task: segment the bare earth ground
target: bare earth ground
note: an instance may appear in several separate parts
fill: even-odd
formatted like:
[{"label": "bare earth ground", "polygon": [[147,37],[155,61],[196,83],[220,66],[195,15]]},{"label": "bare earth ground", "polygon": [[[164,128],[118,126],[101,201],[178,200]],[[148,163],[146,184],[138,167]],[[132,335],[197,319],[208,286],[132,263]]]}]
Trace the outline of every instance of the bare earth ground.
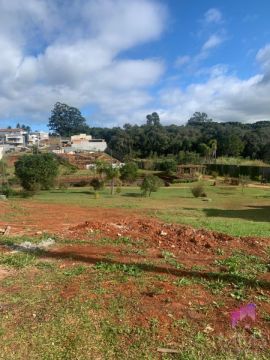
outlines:
[{"label": "bare earth ground", "polygon": [[[255,324],[264,340],[255,341],[247,328],[245,335],[251,347],[257,349],[265,349],[270,346],[270,333],[269,320],[265,315],[270,313],[270,271],[263,274],[256,280],[241,278],[241,274],[232,277],[225,267],[215,262],[226,258],[236,251],[242,251],[247,254],[259,256],[267,263],[268,259],[267,250],[270,244],[270,238],[238,238],[205,230],[195,230],[191,227],[164,223],[153,218],[148,217],[141,212],[114,209],[83,208],[78,206],[46,204],[26,200],[19,203],[1,203],[0,212],[0,228],[9,225],[11,229],[10,237],[20,235],[38,236],[42,235],[56,236],[56,245],[41,256],[47,259],[60,259],[62,268],[70,268],[76,263],[92,266],[101,262],[111,265],[135,265],[142,271],[158,276],[143,291],[131,280],[125,283],[108,282],[104,285],[109,291],[104,296],[105,301],[109,301],[119,293],[124,297],[138,299],[138,310],[130,312],[129,321],[132,326],[149,326],[150,319],[157,319],[160,325],[158,336],[162,339],[169,334],[173,337],[179,336],[179,328],[173,326],[174,320],[183,317],[192,322],[192,326],[203,333],[226,336],[230,341],[235,341],[235,333],[230,324],[230,312],[244,303],[253,302],[257,305],[258,317]],[[68,301],[77,295],[80,287],[76,278],[71,278],[69,283],[59,289],[61,296]],[[212,292],[199,281],[218,279],[225,282],[224,289],[228,288],[226,298],[222,292]],[[246,300],[236,298],[230,295],[234,290],[233,280],[246,282]],[[179,286],[178,282],[182,277],[192,281],[192,286]],[[0,279],[7,276],[7,270],[0,268]],[[97,296],[86,292],[85,297]],[[132,249],[126,246],[129,242],[133,245]],[[262,281],[259,287],[257,280]],[[1,251],[8,251],[4,247]]]}]

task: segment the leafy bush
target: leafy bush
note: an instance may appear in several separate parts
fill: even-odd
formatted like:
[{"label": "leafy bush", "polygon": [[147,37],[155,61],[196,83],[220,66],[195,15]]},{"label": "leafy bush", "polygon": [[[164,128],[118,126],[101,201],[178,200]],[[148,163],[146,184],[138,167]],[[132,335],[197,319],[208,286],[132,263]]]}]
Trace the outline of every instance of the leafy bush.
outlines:
[{"label": "leafy bush", "polygon": [[76,187],[84,187],[88,185],[89,185],[89,181],[88,181],[84,179],[79,180],[81,181],[75,182],[74,181],[73,186]]},{"label": "leafy bush", "polygon": [[117,194],[120,194],[122,190],[121,187],[122,186],[117,186],[116,191]]},{"label": "leafy bush", "polygon": [[159,165],[159,170],[163,171],[167,173],[175,172],[177,169],[177,164],[175,160],[173,159],[166,159],[162,161],[161,161]]},{"label": "leafy bush", "polygon": [[160,186],[164,185],[163,184],[162,180],[156,176],[152,175],[147,175],[144,179],[141,185],[142,194],[145,196],[148,194],[148,196],[150,196],[152,192],[156,192]]},{"label": "leafy bush", "polygon": [[18,192],[14,190],[9,186],[7,185],[3,185],[1,191],[0,189],[0,193],[4,195],[8,198],[14,196],[15,196],[19,193]]},{"label": "leafy bush", "polygon": [[126,181],[131,183],[132,182],[136,180],[138,173],[138,168],[137,164],[133,162],[129,162],[120,168],[120,176],[121,180]]},{"label": "leafy bush", "polygon": [[15,174],[19,179],[22,186],[25,190],[32,191],[36,191],[40,189],[48,189],[54,186],[54,182],[56,177],[58,173],[58,163],[55,157],[52,154],[47,153],[43,154],[23,155],[15,164]]},{"label": "leafy bush", "polygon": [[90,181],[90,185],[93,187],[94,191],[98,191],[103,189],[104,187],[104,181],[98,178],[94,178]]},{"label": "leafy bush", "polygon": [[194,197],[198,198],[199,197],[205,197],[207,196],[205,192],[204,187],[202,183],[199,183],[195,185],[191,188],[191,191]]}]

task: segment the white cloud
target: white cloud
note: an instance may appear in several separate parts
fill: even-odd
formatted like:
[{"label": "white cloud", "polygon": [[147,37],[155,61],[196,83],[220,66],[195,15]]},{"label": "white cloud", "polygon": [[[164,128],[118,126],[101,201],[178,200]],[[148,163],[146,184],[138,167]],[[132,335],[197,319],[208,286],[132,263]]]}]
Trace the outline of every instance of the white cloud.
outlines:
[{"label": "white cloud", "polygon": [[176,61],[175,62],[175,67],[179,68],[180,67],[187,64],[191,61],[191,57],[187,55],[183,56],[181,56],[177,57]]},{"label": "white cloud", "polygon": [[270,73],[270,43],[263,48],[258,51],[256,58],[259,63],[260,63],[264,70],[268,73]]},{"label": "white cloud", "polygon": [[216,34],[212,34],[208,39],[203,45],[202,47],[202,51],[204,51],[212,49],[220,45],[224,40],[222,37]]},{"label": "white cloud", "polygon": [[222,14],[219,10],[215,8],[211,8],[206,12],[204,16],[204,20],[207,24],[214,23],[218,24],[222,22]]},{"label": "white cloud", "polygon": [[269,75],[270,69],[270,44],[258,51],[256,58],[262,68],[263,72],[246,79],[242,79],[234,75],[229,75],[227,67],[221,66],[215,66],[209,70],[209,76],[207,81],[203,82],[194,83],[183,89],[175,87],[161,90],[160,96],[161,106],[159,110],[162,115],[161,118],[169,122],[184,123],[196,111],[204,111],[211,117],[217,121],[233,121],[248,122],[266,120],[270,120],[270,104],[269,100],[270,86],[270,79]]},{"label": "white cloud", "polygon": [[152,99],[146,90],[158,81],[164,70],[164,63],[159,59],[121,59],[121,53],[143,43],[156,40],[163,32],[166,20],[166,8],[151,0],[81,0],[71,2],[69,8],[66,3],[53,0],[29,0],[23,4],[20,0],[0,0],[0,50],[1,54],[0,71],[1,80],[0,87],[0,118],[11,119],[15,117],[27,118],[26,122],[31,120],[47,122],[48,116],[55,102],[61,101],[77,107],[93,106],[98,109],[99,118],[113,118],[118,121],[117,117],[127,117],[131,111],[141,111]]}]

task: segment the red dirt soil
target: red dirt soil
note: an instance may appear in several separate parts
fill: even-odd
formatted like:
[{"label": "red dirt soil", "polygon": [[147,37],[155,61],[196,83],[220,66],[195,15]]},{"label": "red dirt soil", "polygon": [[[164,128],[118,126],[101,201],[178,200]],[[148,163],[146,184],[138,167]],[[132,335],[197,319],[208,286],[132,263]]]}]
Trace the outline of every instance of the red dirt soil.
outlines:
[{"label": "red dirt soil", "polygon": [[[135,264],[148,273],[170,277],[170,283],[160,280],[151,280],[151,288],[140,289],[131,278],[128,283],[115,282],[103,284],[109,291],[104,296],[104,302],[108,301],[118,294],[137,301],[136,309],[130,310],[130,319],[131,325],[149,326],[151,319],[155,318],[159,320],[161,337],[174,332],[179,336],[179,331],[173,325],[173,320],[186,316],[199,331],[206,331],[209,323],[216,334],[226,334],[229,338],[233,338],[234,334],[230,326],[230,311],[238,307],[240,303],[233,298],[223,299],[222,295],[213,295],[200,284],[193,284],[189,287],[176,287],[173,282],[182,277],[187,277],[191,279],[200,279],[207,278],[207,272],[215,272],[219,267],[213,263],[218,258],[217,249],[222,249],[225,256],[235,250],[243,250],[251,254],[260,255],[266,260],[266,248],[270,243],[270,238],[238,238],[206,230],[196,230],[191,227],[165,223],[133,210],[90,208],[76,206],[48,204],[25,200],[20,202],[2,202],[0,209],[0,228],[11,225],[11,236],[20,235],[40,235],[44,232],[57,235],[59,239],[56,246],[44,253],[45,259],[53,258],[61,260],[60,268],[70,268],[79,263],[83,263],[91,266],[100,261],[108,263],[127,264]],[[270,313],[270,304],[266,302],[260,302],[255,296],[269,296],[269,289],[259,289],[256,284],[250,284],[250,289],[258,307],[259,314]],[[67,301],[75,296],[80,291],[78,280],[71,278],[70,282],[59,289],[61,297]],[[143,244],[144,248],[143,256],[138,253],[126,253],[127,248],[118,240],[124,237],[136,244]],[[176,269],[167,264],[162,254],[164,250],[174,254],[177,262],[184,264],[185,269]],[[267,322],[258,318],[257,322],[265,335],[270,336],[269,329]],[[109,244],[102,245],[95,242],[104,238],[110,238]],[[204,266],[205,270],[193,269],[194,265]],[[61,240],[70,240],[71,245],[61,244]],[[98,296],[86,290],[86,297]],[[221,308],[212,305],[225,300]],[[265,281],[270,281],[268,272],[263,277]],[[77,244],[79,239],[83,244]],[[200,309],[206,309],[204,314]],[[83,274],[79,281],[83,281]]]},{"label": "red dirt soil", "polygon": [[264,238],[247,237],[239,238],[203,229],[195,229],[191,227],[174,224],[168,224],[140,213],[129,210],[94,208],[90,208],[66,205],[38,203],[26,200],[15,204],[2,202],[0,209],[0,228],[10,225],[11,227],[10,235],[40,235],[43,233],[54,234],[62,238],[71,239],[78,239],[86,241],[86,244],[92,240],[107,237],[114,239],[121,237],[127,237],[136,241],[142,240],[155,249],[161,249],[169,250],[179,255],[185,253],[197,255],[202,254],[209,255],[215,253],[217,249],[230,250],[244,250],[252,254],[265,254],[265,249],[270,243],[270,239]]}]

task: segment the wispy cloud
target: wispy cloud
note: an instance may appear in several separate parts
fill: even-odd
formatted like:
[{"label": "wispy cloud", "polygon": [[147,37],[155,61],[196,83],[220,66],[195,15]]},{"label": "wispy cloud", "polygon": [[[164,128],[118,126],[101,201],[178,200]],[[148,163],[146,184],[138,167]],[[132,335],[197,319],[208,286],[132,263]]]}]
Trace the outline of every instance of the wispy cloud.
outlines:
[{"label": "wispy cloud", "polygon": [[221,44],[225,39],[220,36],[221,35],[214,34],[213,33],[203,45],[202,47],[202,51],[210,50],[211,49],[215,48]]},{"label": "wispy cloud", "polygon": [[204,22],[208,24],[212,24],[212,23],[216,24],[220,24],[223,20],[223,19],[221,11],[215,8],[210,8],[204,15]]},{"label": "wispy cloud", "polygon": [[191,61],[191,57],[187,55],[183,55],[185,56],[181,56],[177,57],[177,58],[175,62],[175,67],[178,68],[179,68],[187,64]]},{"label": "wispy cloud", "polygon": [[256,57],[258,64],[261,68],[261,72],[249,78],[243,79],[234,74],[230,74],[226,66],[215,66],[209,71],[207,79],[204,81],[193,82],[184,88],[174,86],[161,91],[160,96],[160,100],[161,104],[160,111],[162,118],[169,122],[183,123],[196,111],[205,111],[213,118],[218,121],[234,121],[245,122],[265,120],[270,120],[270,104],[269,100],[270,86],[270,43],[259,50]]}]

